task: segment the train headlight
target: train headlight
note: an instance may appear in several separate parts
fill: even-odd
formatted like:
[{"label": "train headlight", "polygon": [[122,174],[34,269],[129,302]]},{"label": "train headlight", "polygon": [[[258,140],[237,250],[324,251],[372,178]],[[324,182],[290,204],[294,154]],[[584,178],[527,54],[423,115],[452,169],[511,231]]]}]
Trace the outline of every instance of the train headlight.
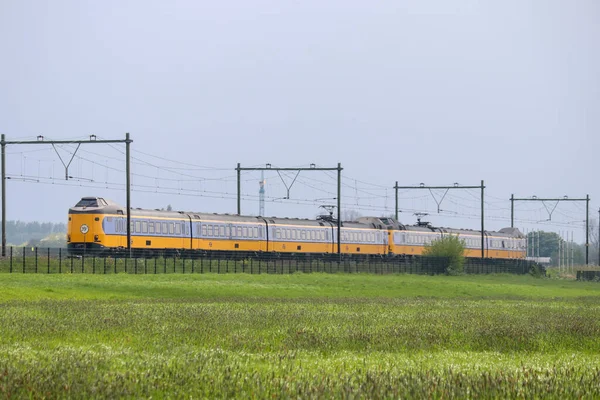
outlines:
[{"label": "train headlight", "polygon": [[83,234],[87,234],[89,230],[89,228],[86,224],[82,224],[80,228],[80,232]]}]

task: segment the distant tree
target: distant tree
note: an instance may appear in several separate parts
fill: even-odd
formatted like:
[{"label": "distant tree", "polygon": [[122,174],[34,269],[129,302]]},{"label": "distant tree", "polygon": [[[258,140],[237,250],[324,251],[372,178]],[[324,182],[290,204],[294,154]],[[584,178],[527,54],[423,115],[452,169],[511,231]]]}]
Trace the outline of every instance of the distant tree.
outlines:
[{"label": "distant tree", "polygon": [[423,255],[427,257],[445,257],[449,259],[448,274],[456,274],[464,272],[464,259],[465,241],[457,236],[459,235],[444,235],[444,236],[431,242],[424,250]]},{"label": "distant tree", "polygon": [[54,233],[66,237],[66,223],[60,223],[57,224],[48,222],[42,223],[36,221],[32,222],[14,221],[6,221],[6,228],[7,242],[16,245],[27,245],[31,242],[35,243]]},{"label": "distant tree", "polygon": [[[580,265],[585,264],[585,245],[574,243],[568,243],[558,234],[554,232],[535,231],[527,234],[528,251],[530,256],[535,257],[551,257],[551,265],[558,265],[559,259],[559,248],[561,245],[563,249],[569,248],[569,253],[565,259],[562,255],[563,260],[568,259],[570,263],[572,258],[574,265]],[[590,262],[594,263],[598,261],[593,256],[597,257],[597,252],[593,250],[598,247],[594,244],[595,239],[590,231]]]},{"label": "distant tree", "polygon": [[172,211],[173,209],[171,205],[169,204],[168,203],[166,210],[168,211]]}]

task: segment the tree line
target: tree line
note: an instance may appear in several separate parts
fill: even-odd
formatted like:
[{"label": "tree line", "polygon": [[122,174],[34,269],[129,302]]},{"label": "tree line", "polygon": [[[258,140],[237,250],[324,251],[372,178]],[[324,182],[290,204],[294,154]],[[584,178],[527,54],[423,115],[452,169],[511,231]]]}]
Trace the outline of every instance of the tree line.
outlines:
[{"label": "tree line", "polygon": [[31,222],[17,221],[6,221],[6,227],[7,245],[22,246],[64,247],[66,244],[66,235],[67,227],[65,223],[40,222],[36,221]]}]

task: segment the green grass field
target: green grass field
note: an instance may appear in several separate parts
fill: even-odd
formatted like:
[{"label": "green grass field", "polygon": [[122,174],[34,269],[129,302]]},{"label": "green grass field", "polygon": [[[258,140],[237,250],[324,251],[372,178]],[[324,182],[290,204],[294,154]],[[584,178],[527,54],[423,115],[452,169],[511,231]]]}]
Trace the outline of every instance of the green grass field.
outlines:
[{"label": "green grass field", "polygon": [[49,275],[21,274],[0,274],[0,397],[9,398],[357,398],[444,398],[449,397],[596,398],[600,397],[600,283],[503,275],[445,276],[334,274],[253,275],[241,274],[97,275],[75,274]]}]

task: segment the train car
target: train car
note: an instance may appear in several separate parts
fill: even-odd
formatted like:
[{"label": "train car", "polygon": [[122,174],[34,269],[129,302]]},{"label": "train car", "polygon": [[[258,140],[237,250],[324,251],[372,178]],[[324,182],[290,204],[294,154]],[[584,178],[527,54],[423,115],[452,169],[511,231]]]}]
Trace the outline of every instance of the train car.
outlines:
[{"label": "train car", "polygon": [[[67,232],[67,246],[70,254],[81,254],[87,252],[100,254],[109,251],[113,252],[127,248],[127,228],[126,209],[107,199],[96,197],[84,197],[73,207],[69,209],[69,214]],[[159,210],[153,210],[131,209],[131,248],[139,252],[143,250],[145,254],[151,254],[160,249],[191,249],[191,231],[192,225],[190,217],[186,214]]]},{"label": "train car", "polygon": [[[338,232],[337,221],[325,216],[315,220],[287,218],[262,217],[156,210],[131,209],[131,247],[134,254],[147,256],[187,252],[219,254],[244,253],[336,254],[338,250]],[[427,245],[446,234],[457,235],[465,241],[465,257],[481,257],[481,235],[479,231],[432,227],[427,223],[419,223],[414,226],[403,225],[391,218],[362,217],[355,221],[341,223],[341,253],[356,256],[414,256],[422,254]],[[127,230],[126,209],[111,201],[100,197],[83,197],[69,212],[67,243],[70,254],[94,253],[99,254],[113,254],[124,252],[127,247]],[[517,229],[506,228],[498,232],[484,231],[485,257],[498,258],[523,258],[525,254],[525,239]]]},{"label": "train car", "polygon": [[[418,222],[416,225],[410,226],[400,224],[392,219],[383,219],[389,229],[388,250],[390,255],[421,255],[429,244],[445,235],[455,235],[464,241],[465,248],[464,257],[481,258],[482,238],[481,231],[438,227],[434,227],[427,223]],[[483,240],[484,258],[512,259],[525,258],[526,254],[526,244],[524,235],[516,228],[504,228],[498,231],[484,231]]]}]

